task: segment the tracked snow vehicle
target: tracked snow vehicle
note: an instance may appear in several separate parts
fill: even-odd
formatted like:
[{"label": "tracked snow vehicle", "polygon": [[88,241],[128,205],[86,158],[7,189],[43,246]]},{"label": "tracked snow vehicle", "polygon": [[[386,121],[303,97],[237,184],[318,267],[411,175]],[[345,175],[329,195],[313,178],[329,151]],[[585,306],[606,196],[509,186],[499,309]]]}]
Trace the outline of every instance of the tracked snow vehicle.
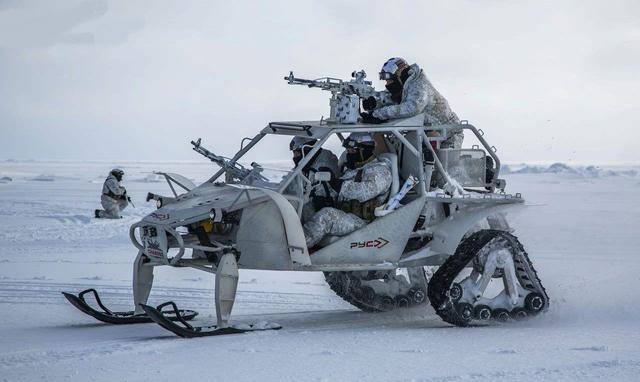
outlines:
[{"label": "tracked snow vehicle", "polygon": [[[323,272],[331,289],[344,300],[365,311],[386,311],[424,304],[428,300],[442,319],[454,325],[465,326],[475,322],[505,321],[537,315],[548,307],[549,299],[522,245],[512,233],[504,215],[507,210],[524,203],[522,195],[505,193],[506,182],[499,178],[501,165],[495,149],[488,144],[482,131],[467,123],[424,127],[422,114],[377,125],[357,123],[358,103],[354,101],[354,86],[361,93],[372,91],[359,71],[350,82],[333,79],[301,80],[291,76],[285,78],[290,83],[322,88],[332,92],[330,119],[317,121],[271,122],[229,159],[213,154],[202,146],[200,140],[192,142],[193,149],[216,163],[220,168],[209,180],[197,186],[177,175],[164,173],[173,195],[165,196],[150,194],[147,198],[156,200],[158,209],[130,227],[130,238],[138,252],[134,265],[134,312],[112,312],[102,304],[96,291],[91,289],[77,295],[65,293],[66,298],[82,311],[106,322],[115,323],[155,322],[184,338],[280,328],[277,324],[246,325],[231,322],[230,317],[235,298],[240,269]],[[366,226],[345,236],[325,238],[317,247],[307,248],[301,220],[303,205],[309,201],[311,191],[325,177],[321,172],[305,177],[303,169],[325,143],[332,139],[343,140],[345,134],[363,131],[373,133],[387,145],[377,157],[388,162],[394,179],[387,203]],[[217,321],[215,326],[195,327],[187,322],[198,313],[180,309],[171,301],[155,307],[146,305],[153,279],[153,269],[158,266],[189,267],[215,274],[215,301]],[[305,136],[318,140],[309,153],[292,169],[273,173],[258,163],[243,166],[245,156],[262,140],[270,136]],[[460,129],[477,138],[479,145],[463,149],[440,149],[439,144],[450,131]],[[95,296],[99,309],[91,307],[84,297],[88,292]],[[427,136],[425,129],[441,132],[439,137]]]}]

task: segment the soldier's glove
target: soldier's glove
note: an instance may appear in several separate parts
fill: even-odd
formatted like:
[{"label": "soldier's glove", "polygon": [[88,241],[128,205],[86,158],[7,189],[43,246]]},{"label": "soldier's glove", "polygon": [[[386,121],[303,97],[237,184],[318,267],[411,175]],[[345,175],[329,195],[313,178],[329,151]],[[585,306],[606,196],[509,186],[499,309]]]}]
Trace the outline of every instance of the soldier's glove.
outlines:
[{"label": "soldier's glove", "polygon": [[371,96],[363,100],[362,104],[364,109],[368,111],[371,111],[375,109],[377,104],[375,97]]},{"label": "soldier's glove", "polygon": [[369,97],[362,100],[362,109],[363,107],[366,111],[370,111],[376,108],[376,106],[378,103],[375,98],[376,97]]},{"label": "soldier's glove", "polygon": [[380,119],[376,117],[375,117],[370,113],[360,113],[361,117],[362,123],[367,124],[378,124],[385,123],[387,120]]}]

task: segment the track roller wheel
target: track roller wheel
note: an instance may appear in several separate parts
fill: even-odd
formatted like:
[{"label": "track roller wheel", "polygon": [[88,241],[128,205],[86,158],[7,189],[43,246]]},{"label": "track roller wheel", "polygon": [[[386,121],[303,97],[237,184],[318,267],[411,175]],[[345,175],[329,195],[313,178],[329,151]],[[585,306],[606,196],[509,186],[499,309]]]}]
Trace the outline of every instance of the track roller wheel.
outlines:
[{"label": "track roller wheel", "polygon": [[496,309],[492,311],[492,315],[494,319],[500,322],[507,322],[511,320],[511,317],[509,313],[506,309]]},{"label": "track roller wheel", "polygon": [[406,308],[410,306],[411,304],[411,300],[408,296],[402,295],[400,295],[395,298],[396,307],[397,306],[400,308]]},{"label": "track roller wheel", "polygon": [[473,317],[474,313],[474,309],[472,305],[467,303],[459,303],[461,304],[456,304],[456,309],[463,320],[467,322],[471,320]]},{"label": "track roller wheel", "polygon": [[525,306],[527,310],[530,314],[534,315],[544,310],[545,306],[545,301],[542,295],[538,293],[531,293],[526,296],[525,301]]},{"label": "track roller wheel", "polygon": [[450,295],[452,301],[455,302],[461,299],[463,295],[463,290],[460,284],[456,283],[453,283],[449,291],[449,297]]},{"label": "track roller wheel", "polygon": [[380,305],[383,311],[390,311],[394,309],[396,305],[394,299],[388,296],[383,296],[381,299],[381,303]]},{"label": "track roller wheel", "polygon": [[426,297],[426,294],[424,290],[420,288],[416,288],[411,290],[409,292],[413,302],[413,304],[421,304],[425,301]]},{"label": "track roller wheel", "polygon": [[484,321],[488,320],[491,318],[492,314],[490,307],[486,305],[479,305],[475,307],[474,308],[474,316],[477,320]]},{"label": "track roller wheel", "polygon": [[517,320],[521,320],[526,319],[529,315],[525,309],[523,308],[516,308],[511,311],[510,315],[513,319]]}]

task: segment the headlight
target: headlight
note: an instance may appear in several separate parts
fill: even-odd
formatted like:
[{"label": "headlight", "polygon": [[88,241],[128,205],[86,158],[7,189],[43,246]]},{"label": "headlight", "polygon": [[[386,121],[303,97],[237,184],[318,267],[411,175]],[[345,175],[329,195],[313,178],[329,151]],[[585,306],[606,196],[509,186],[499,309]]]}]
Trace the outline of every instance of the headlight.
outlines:
[{"label": "headlight", "polygon": [[158,199],[157,201],[156,199],[156,205],[158,209],[162,207],[163,203],[162,204],[162,199]]}]

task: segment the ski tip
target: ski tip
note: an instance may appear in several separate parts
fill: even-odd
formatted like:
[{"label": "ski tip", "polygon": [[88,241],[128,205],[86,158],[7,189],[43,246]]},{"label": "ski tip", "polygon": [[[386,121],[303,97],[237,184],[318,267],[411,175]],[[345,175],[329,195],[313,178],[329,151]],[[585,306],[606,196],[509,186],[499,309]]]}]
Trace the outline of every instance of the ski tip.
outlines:
[{"label": "ski tip", "polygon": [[61,292],[64,297],[71,303],[74,305],[76,305],[81,302],[80,298],[75,294],[70,293],[66,292]]}]

